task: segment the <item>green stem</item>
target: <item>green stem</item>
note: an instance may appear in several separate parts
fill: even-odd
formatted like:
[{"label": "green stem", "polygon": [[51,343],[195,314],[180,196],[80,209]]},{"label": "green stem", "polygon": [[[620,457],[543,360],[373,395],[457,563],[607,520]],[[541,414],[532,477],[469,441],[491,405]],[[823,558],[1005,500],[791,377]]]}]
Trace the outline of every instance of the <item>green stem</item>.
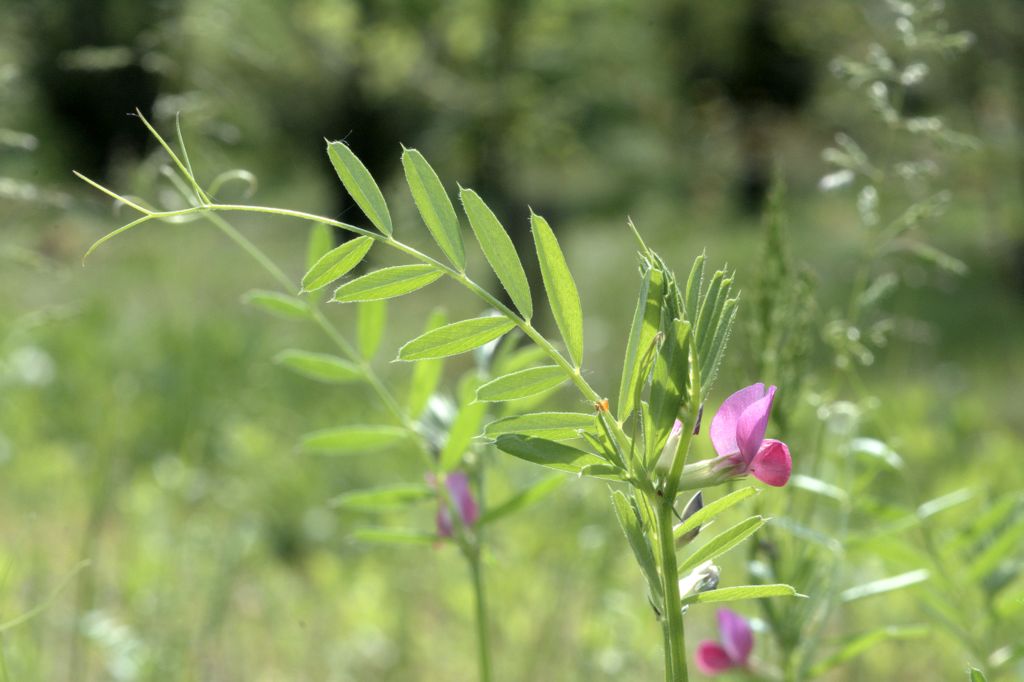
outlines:
[{"label": "green stem", "polygon": [[480,682],[491,682],[490,648],[485,588],[484,586],[482,564],[479,549],[477,549],[468,557],[470,566],[474,591],[476,624],[477,633],[479,670]]},{"label": "green stem", "polygon": [[658,531],[661,559],[665,612],[663,616],[666,629],[666,682],[687,682],[688,678],[685,644],[685,636],[673,531],[674,512],[670,498],[664,497],[658,500]]},{"label": "green stem", "polygon": [[[293,218],[330,225],[386,244],[425,264],[431,265],[461,284],[490,306],[512,321],[522,332],[544,351],[563,370],[585,398],[594,403],[602,398],[582,376],[581,370],[570,362],[541,334],[531,324],[462,272],[443,263],[392,237],[323,216],[295,210],[251,205],[221,204],[208,204],[172,211],[148,212],[141,218],[111,232],[92,245],[86,256],[110,238],[150,220],[180,217],[199,213],[228,212],[258,213]],[[626,437],[620,425],[611,419],[611,426],[621,437]]]}]

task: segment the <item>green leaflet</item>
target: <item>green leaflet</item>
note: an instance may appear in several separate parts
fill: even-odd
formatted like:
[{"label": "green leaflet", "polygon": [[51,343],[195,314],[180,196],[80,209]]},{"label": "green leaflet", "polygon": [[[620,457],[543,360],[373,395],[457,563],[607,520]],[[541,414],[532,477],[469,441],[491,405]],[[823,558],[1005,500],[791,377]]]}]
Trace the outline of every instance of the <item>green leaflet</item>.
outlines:
[{"label": "green leaflet", "polygon": [[504,317],[491,316],[459,321],[430,331],[408,342],[399,349],[398,360],[408,361],[446,357],[469,351],[500,337],[515,327],[515,323]]},{"label": "green leaflet", "polygon": [[[653,430],[650,434],[649,456],[653,458],[664,445],[672,429],[687,390],[689,370],[690,323],[680,320],[665,319],[663,323],[664,338],[656,360],[651,384],[649,410]],[[665,312],[669,313],[669,306],[665,305]]]},{"label": "green leaflet", "polygon": [[377,352],[385,330],[387,318],[387,303],[384,299],[376,301],[368,301],[358,304],[357,329],[357,338],[360,351],[364,358],[371,359]]},{"label": "green leaflet", "polygon": [[505,434],[516,434],[541,437],[556,441],[578,438],[580,430],[595,428],[595,418],[593,414],[565,412],[541,412],[507,417],[491,422],[485,427],[484,436],[493,439]]},{"label": "green leaflet", "polygon": [[653,551],[642,528],[638,510],[621,491],[616,490],[612,494],[612,502],[617,518],[645,578],[651,595],[659,609],[664,602],[663,592]]},{"label": "green leaflet", "polygon": [[309,315],[309,307],[306,302],[293,296],[272,291],[262,290],[251,290],[242,296],[242,302],[249,305],[253,305],[279,317],[295,319],[306,319]]},{"label": "green leaflet", "polygon": [[425,224],[436,242],[458,271],[465,270],[465,256],[458,218],[453,205],[438,176],[420,152],[414,149],[404,149],[402,156],[402,162],[406,178],[416,205]]},{"label": "green leaflet", "polygon": [[568,376],[563,368],[551,365],[520,370],[494,379],[479,387],[476,396],[477,400],[492,402],[514,400],[527,397],[555,388],[567,380]]},{"label": "green leaflet", "polygon": [[873,581],[852,587],[839,594],[840,601],[848,602],[916,585],[929,579],[931,573],[926,569],[919,569],[894,576]]},{"label": "green leaflet", "polygon": [[589,465],[602,465],[606,462],[597,456],[563,444],[541,438],[511,434],[499,436],[496,440],[496,446],[501,450],[511,455],[530,462],[558,470],[579,474],[583,468]]},{"label": "green leaflet", "polygon": [[329,506],[340,510],[367,512],[385,511],[410,505],[422,501],[436,498],[437,494],[435,489],[424,484],[402,484],[349,492],[336,496],[328,502]]},{"label": "green leaflet", "polygon": [[449,430],[447,439],[440,457],[440,465],[443,471],[452,471],[458,467],[471,444],[474,437],[479,433],[480,427],[486,415],[486,405],[482,403],[470,403],[462,407]]},{"label": "green leaflet", "polygon": [[473,231],[488,262],[515,305],[525,319],[529,319],[533,313],[532,299],[528,282],[520,260],[509,235],[493,212],[473,190],[460,187],[460,199]]},{"label": "green leaflet", "polygon": [[531,212],[531,224],[543,280],[554,319],[564,340],[570,356],[577,367],[581,365],[583,353],[583,322],[580,298],[574,281],[556,237],[545,219]]},{"label": "green leaflet", "polygon": [[495,522],[536,502],[551,492],[565,482],[566,477],[559,475],[552,475],[537,482],[501,503],[485,511],[478,521],[478,525],[482,525]]},{"label": "green leaflet", "polygon": [[747,487],[732,492],[706,505],[674,528],[674,534],[677,538],[698,527],[729,508],[758,493],[758,489],[754,487]]},{"label": "green leaflet", "polygon": [[767,584],[763,585],[753,585],[729,587],[702,592],[691,596],[683,600],[683,605],[698,603],[714,603],[783,596],[794,597],[802,597],[806,596],[797,593],[793,587],[785,584]]},{"label": "green leaflet", "polygon": [[661,304],[664,294],[664,276],[661,270],[649,266],[644,275],[628,341],[619,392],[617,414],[619,421],[625,421],[633,410],[638,387],[645,379],[641,366],[643,357],[660,328]]},{"label": "green leaflet", "polygon": [[344,243],[323,255],[307,272],[302,279],[302,291],[307,292],[317,291],[346,274],[358,265],[366,255],[373,244],[373,238],[361,236]]},{"label": "green leaflet", "polygon": [[311,352],[293,349],[289,349],[280,352],[274,358],[274,362],[280,364],[301,375],[314,380],[329,383],[348,383],[364,379],[363,371],[356,365],[336,356],[329,354]]},{"label": "green leaflet", "polygon": [[333,248],[333,242],[331,228],[322,223],[317,223],[311,228],[309,239],[307,243],[307,251],[305,263],[307,271],[325,254]]},{"label": "green leaflet", "polygon": [[710,540],[698,549],[679,565],[679,574],[684,574],[706,561],[714,559],[732,549],[752,535],[766,523],[766,519],[760,516],[753,516],[733,526]]},{"label": "green leaflet", "polygon": [[701,253],[695,260],[688,278],[685,293],[685,307],[686,319],[692,323],[697,320],[699,303],[703,285],[705,254]]},{"label": "green leaflet", "polygon": [[[415,365],[412,372],[407,400],[408,411],[411,418],[418,418],[425,408],[431,396],[436,390],[441,379],[443,368],[443,359],[418,361]],[[424,328],[425,333],[441,327],[448,321],[444,309],[435,309],[428,318]]]},{"label": "green leaflet", "polygon": [[442,276],[443,272],[429,264],[412,264],[382,268],[345,283],[335,290],[333,300],[339,302],[357,302],[388,299],[410,293],[428,285]]},{"label": "green leaflet", "polygon": [[379,426],[349,426],[325,429],[310,433],[303,437],[301,447],[302,451],[341,455],[362,454],[379,450],[406,442],[409,435],[405,429],[399,427]]},{"label": "green leaflet", "polygon": [[987,682],[987,678],[981,670],[973,667],[971,667],[968,672],[969,672],[969,682]]},{"label": "green leaflet", "polygon": [[363,212],[380,232],[390,237],[393,231],[391,217],[385,200],[378,186],[364,165],[342,141],[328,142],[327,148],[329,158],[346,190]]},{"label": "green leaflet", "polygon": [[513,350],[508,350],[513,344],[502,344],[505,348],[500,348],[495,360],[493,369],[495,373],[501,375],[524,369],[537,363],[545,361],[549,358],[545,350],[535,345],[529,345]]}]

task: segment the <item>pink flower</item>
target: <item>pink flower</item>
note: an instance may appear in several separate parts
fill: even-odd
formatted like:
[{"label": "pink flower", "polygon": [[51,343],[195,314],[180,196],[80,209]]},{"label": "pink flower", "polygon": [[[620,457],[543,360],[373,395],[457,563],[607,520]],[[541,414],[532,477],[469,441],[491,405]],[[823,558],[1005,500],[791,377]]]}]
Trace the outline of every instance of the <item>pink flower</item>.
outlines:
[{"label": "pink flower", "polygon": [[[464,472],[452,472],[445,477],[445,483],[450,499],[457,511],[462,525],[469,526],[475,524],[479,517],[479,509],[470,489],[468,477]],[[453,532],[453,526],[450,506],[442,496],[440,496],[436,519],[437,532],[439,537],[450,537]],[[436,486],[436,480],[431,476],[427,478]]]},{"label": "pink flower", "polygon": [[717,611],[721,643],[708,640],[699,643],[695,655],[697,667],[706,675],[716,675],[734,668],[746,668],[753,648],[753,633],[748,623],[742,616],[728,609],[721,609]]},{"label": "pink flower", "polygon": [[789,479],[792,467],[791,457],[787,446],[780,441],[764,438],[776,388],[771,385],[766,392],[764,384],[758,383],[737,391],[725,400],[713,419],[710,430],[710,436],[715,449],[720,457],[730,459],[735,475],[750,473],[763,482],[773,486],[784,486]]}]

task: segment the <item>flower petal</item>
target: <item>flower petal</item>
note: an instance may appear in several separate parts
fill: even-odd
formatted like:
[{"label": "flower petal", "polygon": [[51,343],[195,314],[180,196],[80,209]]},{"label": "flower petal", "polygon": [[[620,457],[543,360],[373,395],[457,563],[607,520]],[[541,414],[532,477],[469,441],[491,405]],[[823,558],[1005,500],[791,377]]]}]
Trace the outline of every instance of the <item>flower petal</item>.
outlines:
[{"label": "flower petal", "polygon": [[737,426],[741,415],[749,406],[765,395],[765,388],[763,383],[757,383],[735,392],[724,401],[714,417],[710,429],[710,437],[717,453],[722,456],[733,454],[740,450],[736,439]]},{"label": "flower petal", "polygon": [[776,387],[770,386],[766,395],[748,406],[742,413],[737,421],[736,436],[739,451],[749,465],[759,449],[764,438],[773,401]]},{"label": "flower petal", "polygon": [[782,442],[772,439],[767,439],[763,443],[750,465],[749,470],[755,477],[767,484],[778,487],[784,486],[789,480],[792,468],[792,461],[788,447]]},{"label": "flower petal", "polygon": [[718,609],[718,616],[720,633],[722,640],[722,646],[733,663],[738,666],[745,666],[753,649],[753,633],[747,620],[738,614],[728,609]]},{"label": "flower petal", "polygon": [[703,673],[707,675],[716,675],[727,671],[736,666],[725,649],[716,642],[705,640],[698,644],[695,654],[695,661],[698,668]]},{"label": "flower petal", "polygon": [[459,512],[461,520],[464,525],[471,526],[476,522],[479,516],[479,508],[470,490],[468,476],[463,472],[453,472],[446,477],[446,483],[449,493]]}]

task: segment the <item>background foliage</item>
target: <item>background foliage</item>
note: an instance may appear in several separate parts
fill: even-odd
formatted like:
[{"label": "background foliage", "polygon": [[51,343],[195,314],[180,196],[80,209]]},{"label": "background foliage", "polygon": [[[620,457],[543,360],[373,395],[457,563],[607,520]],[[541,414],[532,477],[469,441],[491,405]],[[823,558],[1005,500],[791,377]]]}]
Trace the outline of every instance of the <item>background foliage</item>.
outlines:
[{"label": "background foliage", "polygon": [[[9,1],[0,37],[0,200],[5,221],[0,258],[0,484],[3,620],[46,602],[46,611],[2,636],[9,679],[467,680],[473,671],[469,595],[461,565],[451,551],[367,548],[345,540],[361,520],[326,508],[339,491],[418,476],[417,462],[399,452],[342,460],[297,453],[294,443],[310,429],[382,418],[359,386],[313,387],[270,361],[281,348],[323,346],[315,330],[271,320],[237,303],[243,291],[274,284],[218,234],[198,222],[139,230],[79,268],[85,246],[123,217],[70,177],[71,167],[145,197],[160,193],[159,159],[143,128],[123,115],[138,106],[166,130],[180,111],[200,177],[241,165],[258,178],[254,200],[358,220],[323,152],[323,138],[345,138],[385,187],[397,226],[418,220],[403,185],[399,142],[422,149],[444,180],[476,188],[509,227],[537,292],[540,275],[529,256],[528,204],[554,225],[583,295],[590,382],[613,394],[637,284],[627,214],[667,262],[682,273],[700,250],[735,267],[744,298],[734,340],[711,402],[760,377],[763,333],[754,323],[768,192],[774,168],[784,179],[790,257],[806,266],[821,322],[843,307],[866,238],[851,191],[820,192],[817,180],[832,169],[820,156],[838,131],[851,134],[873,157],[903,155],[864,97],[829,72],[836,55],[864,58],[870,42],[899,43],[886,3],[745,2],[715,3],[584,1],[481,2]],[[866,475],[851,490],[913,503],[966,488],[975,496],[933,518],[930,526],[947,582],[912,587],[895,598],[866,599],[843,614],[843,632],[918,622],[936,605],[930,591],[964,595],[954,611],[981,640],[999,608],[969,595],[965,564],[982,550],[962,540],[992,502],[1024,488],[1020,386],[1024,378],[1024,270],[1021,126],[1024,120],[1024,8],[1009,0],[948,3],[949,22],[978,36],[964,56],[933,61],[928,79],[908,92],[904,112],[941,115],[981,145],[942,160],[940,184],[955,190],[949,212],[929,224],[930,242],[967,264],[962,277],[911,259],[895,266],[901,284],[886,306],[894,331],[860,376],[869,391],[862,436],[882,439],[899,454],[909,475]],[[634,608],[640,585],[599,483],[573,482],[491,534],[490,566],[499,679],[651,679],[657,676],[660,643],[650,615]],[[833,679],[919,679],[981,661],[940,628],[935,635],[887,644],[831,674]],[[450,285],[439,281],[427,294],[393,302],[383,356],[420,332],[428,304],[444,304],[453,320],[482,312]],[[304,269],[307,231],[295,224],[247,218],[236,222],[298,278]],[[892,573],[893,538],[856,548],[854,585]],[[537,472],[505,457],[491,483],[495,496],[534,480]],[[833,352],[812,326],[807,376],[830,376]],[[790,440],[798,474],[817,444]],[[797,423],[817,408],[805,399],[790,408]],[[1010,606],[1024,598],[1019,580],[1003,594]],[[449,362],[449,387],[472,360]],[[48,602],[83,558],[92,562]],[[344,329],[355,329],[344,308],[330,310]],[[409,380],[401,366],[384,366],[395,383]],[[472,252],[468,268],[483,272],[481,254]],[[734,557],[723,572],[740,574],[744,563]],[[242,194],[242,184],[228,184],[221,198]],[[763,512],[782,513],[782,497]]]}]

